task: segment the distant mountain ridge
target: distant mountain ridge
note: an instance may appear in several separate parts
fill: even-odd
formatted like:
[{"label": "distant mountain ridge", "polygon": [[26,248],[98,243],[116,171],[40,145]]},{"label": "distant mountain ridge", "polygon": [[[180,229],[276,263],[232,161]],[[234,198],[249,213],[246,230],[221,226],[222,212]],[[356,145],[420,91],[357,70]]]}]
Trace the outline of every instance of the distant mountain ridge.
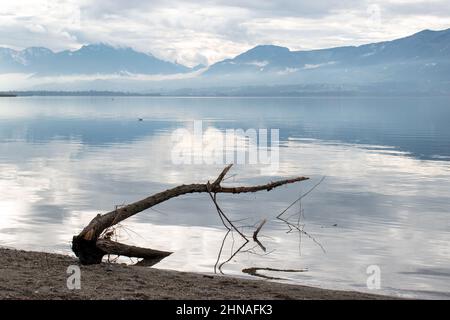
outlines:
[{"label": "distant mountain ridge", "polygon": [[115,47],[104,44],[95,44],[91,45],[86,45],[75,51],[66,50],[61,52],[54,52],[46,48],[40,47],[33,47],[18,51],[6,48],[0,48],[0,73],[12,72],[35,73],[38,75],[62,75],[85,74],[112,74],[121,73],[144,74],[172,74],[189,72],[191,69],[182,65],[161,60],[149,54],[138,52],[130,48]]},{"label": "distant mountain ridge", "polygon": [[271,45],[260,45],[231,59],[227,59],[212,65],[206,73],[210,75],[254,72],[259,73],[277,72],[281,74],[293,73],[308,70],[323,68],[360,67],[381,64],[404,63],[433,60],[436,64],[442,61],[448,63],[450,59],[450,29],[439,31],[425,30],[401,39],[357,46],[350,46],[304,51],[291,51],[287,48]]},{"label": "distant mountain ridge", "polygon": [[[68,50],[56,53],[46,48],[34,47],[18,51],[6,48],[0,48],[0,74],[11,73],[25,73],[37,76],[70,75],[91,75],[95,80],[74,80],[70,82],[61,83],[51,78],[46,83],[38,81],[27,89],[36,90],[103,90],[145,92],[165,92],[182,89],[186,92],[201,92],[207,94],[219,88],[226,94],[244,94],[242,88],[255,92],[254,86],[264,88],[273,86],[281,96],[287,92],[291,95],[306,90],[315,94],[322,92],[385,92],[389,91],[450,93],[450,29],[438,31],[424,30],[407,37],[394,40],[356,46],[350,46],[304,51],[292,51],[285,47],[270,45],[259,45],[233,58],[222,60],[208,67],[201,65],[191,68],[179,64],[161,60],[149,54],[141,53],[129,48],[114,47],[106,44],[86,45],[75,51]],[[131,77],[135,74],[162,75],[187,74],[187,77],[161,77],[151,81]],[[118,78],[96,77],[96,75],[118,74]],[[240,88],[239,90],[223,89],[227,87]],[[6,90],[11,88],[4,87],[0,90]],[[261,89],[262,93],[268,89]]]}]

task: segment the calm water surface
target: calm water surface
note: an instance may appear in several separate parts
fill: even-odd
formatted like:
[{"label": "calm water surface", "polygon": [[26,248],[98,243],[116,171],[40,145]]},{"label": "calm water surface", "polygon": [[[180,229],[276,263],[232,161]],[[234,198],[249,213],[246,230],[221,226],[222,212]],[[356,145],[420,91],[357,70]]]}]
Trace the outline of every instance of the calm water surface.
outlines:
[{"label": "calm water surface", "polygon": [[[189,271],[214,272],[214,265],[225,274],[248,276],[241,271],[246,268],[261,268],[307,270],[303,272],[259,271],[262,275],[279,278],[285,281],[330,288],[366,290],[367,266],[376,265],[381,268],[381,293],[428,298],[450,298],[450,100],[443,98],[382,98],[378,99],[346,98],[119,98],[88,97],[37,98],[0,98],[0,245],[18,248],[70,253],[70,239],[95,215],[181,183],[202,182],[213,178],[221,171],[222,165],[176,165],[171,162],[172,132],[179,128],[191,129],[194,120],[203,120],[204,131],[212,133],[232,128],[278,128],[280,132],[280,170],[262,175],[257,166],[237,165],[227,184],[254,184],[296,175],[311,176],[310,181],[252,195],[219,195],[219,201],[225,212],[240,225],[253,225],[265,217],[268,221],[259,235],[266,252],[252,242],[236,253],[243,242],[237,234],[227,234],[206,194],[191,195],[171,200],[126,221],[118,231],[119,241],[176,252],[155,267]],[[307,234],[291,231],[288,225],[274,217],[325,176],[325,180],[311,193],[286,213],[291,222],[299,223]]]}]

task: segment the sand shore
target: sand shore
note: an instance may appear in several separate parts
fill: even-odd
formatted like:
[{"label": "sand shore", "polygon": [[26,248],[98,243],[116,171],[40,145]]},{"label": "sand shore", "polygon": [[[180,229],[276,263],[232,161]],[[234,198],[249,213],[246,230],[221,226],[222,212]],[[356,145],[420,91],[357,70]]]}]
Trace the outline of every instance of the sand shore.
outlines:
[{"label": "sand shore", "polygon": [[66,273],[69,265],[77,265],[79,261],[69,256],[37,252],[32,252],[0,248],[0,299],[149,299],[387,299],[391,298],[371,294],[347,291],[336,291],[297,285],[291,285],[259,280],[251,280],[221,276],[181,272],[117,264],[103,264],[91,266],[81,266],[81,290],[69,290],[66,285],[68,274]]}]

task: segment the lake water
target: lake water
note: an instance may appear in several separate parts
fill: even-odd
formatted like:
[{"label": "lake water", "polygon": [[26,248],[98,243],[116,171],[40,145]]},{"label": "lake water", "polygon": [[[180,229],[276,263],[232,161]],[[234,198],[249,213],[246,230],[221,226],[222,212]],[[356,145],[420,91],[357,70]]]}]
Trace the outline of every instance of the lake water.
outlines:
[{"label": "lake water", "polygon": [[[450,100],[443,98],[202,98],[21,97],[0,99],[0,246],[71,254],[70,240],[93,216],[182,183],[205,182],[216,177],[224,165],[178,165],[172,161],[173,131],[180,128],[192,129],[194,120],[203,120],[203,131],[217,134],[228,129],[271,128],[280,129],[279,170],[261,172],[259,165],[236,165],[224,185],[256,184],[298,175],[309,176],[310,180],[262,193],[239,195],[218,195],[218,200],[225,213],[240,226],[252,225],[266,218],[267,222],[258,236],[266,252],[252,241],[233,256],[243,242],[237,233],[228,235],[207,194],[188,195],[169,201],[126,220],[117,231],[122,242],[175,252],[155,267],[198,272],[221,272],[225,274],[252,277],[241,271],[246,268],[270,268],[288,271],[259,270],[259,274],[301,284],[332,288],[367,291],[368,266],[380,267],[381,288],[373,292],[425,298],[450,298]],[[301,233],[275,218],[281,211],[325,177],[324,181],[283,215],[303,228]]]}]

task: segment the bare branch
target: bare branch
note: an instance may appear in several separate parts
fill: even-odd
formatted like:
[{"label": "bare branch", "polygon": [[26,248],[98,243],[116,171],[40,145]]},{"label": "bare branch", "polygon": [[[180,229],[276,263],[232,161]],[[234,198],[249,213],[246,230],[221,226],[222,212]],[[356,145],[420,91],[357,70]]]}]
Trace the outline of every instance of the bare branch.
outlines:
[{"label": "bare branch", "polygon": [[211,186],[213,190],[214,189],[217,188],[220,184],[230,169],[231,169],[232,165],[232,164],[227,165],[218,177],[213,183]]},{"label": "bare branch", "polygon": [[317,183],[310,189],[307,192],[303,194],[292,203],[277,216],[277,218],[281,217],[284,213],[294,205],[300,201],[310,193],[325,180],[326,176],[323,176],[320,181]]},{"label": "bare branch", "polygon": [[216,196],[215,195],[213,196],[209,191],[209,194],[221,218],[224,225],[230,230],[230,229],[225,223],[223,219],[225,219],[231,227],[233,229],[243,238],[247,241],[248,241],[247,237],[241,232],[238,229],[225,214],[218,204],[216,200]]},{"label": "bare branch", "polygon": [[[216,200],[216,193],[228,193],[235,194],[256,192],[265,190],[269,191],[280,186],[306,180],[306,177],[299,177],[271,182],[263,185],[231,187],[222,187],[220,184],[233,165],[227,165],[222,171],[214,182],[212,183],[182,185],[157,193],[146,198],[124,206],[118,206],[112,211],[102,215],[98,215],[81,231],[79,235],[73,237],[72,248],[75,254],[79,257],[81,262],[86,264],[99,263],[103,254],[103,250],[95,246],[104,230],[105,230],[138,213],[170,199],[183,195],[193,193],[208,193],[213,201],[220,216],[222,218],[247,241],[248,241],[244,234],[238,230],[223,212]],[[224,225],[226,225],[223,219]]]}]

